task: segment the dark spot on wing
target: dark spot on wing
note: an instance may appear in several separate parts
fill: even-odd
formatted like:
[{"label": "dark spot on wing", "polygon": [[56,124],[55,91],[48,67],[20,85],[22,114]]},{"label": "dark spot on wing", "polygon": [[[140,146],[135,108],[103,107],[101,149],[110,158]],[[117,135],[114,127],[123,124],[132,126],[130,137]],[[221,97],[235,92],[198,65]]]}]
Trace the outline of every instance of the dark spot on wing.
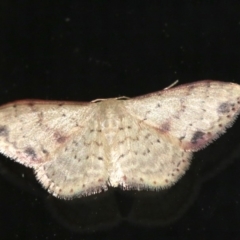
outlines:
[{"label": "dark spot on wing", "polygon": [[204,133],[200,131],[196,131],[193,136],[191,140],[191,143],[196,144],[200,138],[201,140],[204,135]]},{"label": "dark spot on wing", "polygon": [[49,154],[49,153],[46,149],[42,149],[42,152],[45,154]]},{"label": "dark spot on wing", "polygon": [[160,108],[161,107],[160,103],[157,103],[156,108]]},{"label": "dark spot on wing", "polygon": [[218,112],[219,113],[223,113],[221,114],[228,113],[230,112],[230,104],[226,102],[225,102],[221,104],[220,104],[217,110]]},{"label": "dark spot on wing", "polygon": [[170,123],[168,122],[166,122],[162,124],[160,128],[161,130],[161,131],[165,132],[169,132],[170,130]]},{"label": "dark spot on wing", "polygon": [[64,143],[66,141],[67,137],[60,134],[61,133],[55,132],[54,135],[55,138],[58,143]]},{"label": "dark spot on wing", "polygon": [[28,105],[28,106],[33,107],[35,104],[33,102],[29,102]]},{"label": "dark spot on wing", "polygon": [[73,143],[75,146],[78,146],[78,142],[74,140]]},{"label": "dark spot on wing", "polygon": [[148,133],[148,134],[145,135],[144,138],[147,139],[152,135]]},{"label": "dark spot on wing", "polygon": [[186,137],[184,136],[182,136],[178,139],[181,141]]},{"label": "dark spot on wing", "polygon": [[8,136],[9,131],[8,130],[7,126],[0,126],[0,136],[6,136],[4,137]]},{"label": "dark spot on wing", "polygon": [[33,158],[31,159],[36,159],[37,157],[37,156],[33,148],[31,147],[27,147],[24,152],[29,156]]}]

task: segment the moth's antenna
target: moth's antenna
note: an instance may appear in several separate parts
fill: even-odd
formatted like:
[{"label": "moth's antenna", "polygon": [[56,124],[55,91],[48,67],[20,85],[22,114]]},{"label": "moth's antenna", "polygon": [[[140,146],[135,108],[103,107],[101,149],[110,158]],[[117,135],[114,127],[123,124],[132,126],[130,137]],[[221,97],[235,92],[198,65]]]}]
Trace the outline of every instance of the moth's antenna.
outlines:
[{"label": "moth's antenna", "polygon": [[172,84],[165,88],[163,89],[166,90],[167,90],[171,88],[176,85],[179,81],[180,80],[176,80],[176,81],[172,83]]}]

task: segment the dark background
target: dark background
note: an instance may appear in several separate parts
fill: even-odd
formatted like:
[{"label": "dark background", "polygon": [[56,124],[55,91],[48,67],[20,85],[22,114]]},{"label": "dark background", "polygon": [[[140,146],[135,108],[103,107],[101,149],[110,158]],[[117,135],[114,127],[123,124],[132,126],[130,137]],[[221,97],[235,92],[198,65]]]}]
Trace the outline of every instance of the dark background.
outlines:
[{"label": "dark background", "polygon": [[[68,1],[1,1],[0,6],[0,104],[19,99],[31,99],[88,101],[98,98],[118,97],[122,95],[132,97],[163,89],[178,79],[180,84],[205,79],[215,79],[240,83],[240,3],[235,1]],[[116,189],[111,189],[105,193],[71,201],[59,200],[49,195],[36,181],[32,171],[0,155],[0,239],[214,239],[240,239],[240,123],[239,119],[234,126],[223,136],[209,147],[194,155],[193,161],[189,171],[173,188],[159,192],[127,192]]]}]

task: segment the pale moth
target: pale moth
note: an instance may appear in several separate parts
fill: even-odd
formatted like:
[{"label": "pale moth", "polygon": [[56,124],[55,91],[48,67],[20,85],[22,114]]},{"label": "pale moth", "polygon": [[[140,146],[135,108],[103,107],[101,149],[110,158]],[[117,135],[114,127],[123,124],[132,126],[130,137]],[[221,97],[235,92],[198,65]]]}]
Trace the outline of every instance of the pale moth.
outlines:
[{"label": "pale moth", "polygon": [[206,146],[222,134],[226,129],[232,125],[240,111],[240,85],[224,82],[207,80],[180,86],[130,99],[113,98],[88,103],[84,102],[39,101],[31,100],[18,101],[0,106],[0,152],[26,166],[34,169],[37,178],[48,191],[59,198],[65,198],[79,197],[96,193],[106,189],[110,186],[116,187],[120,186],[124,189],[163,189],[172,185],[185,173],[189,166],[192,154]]}]

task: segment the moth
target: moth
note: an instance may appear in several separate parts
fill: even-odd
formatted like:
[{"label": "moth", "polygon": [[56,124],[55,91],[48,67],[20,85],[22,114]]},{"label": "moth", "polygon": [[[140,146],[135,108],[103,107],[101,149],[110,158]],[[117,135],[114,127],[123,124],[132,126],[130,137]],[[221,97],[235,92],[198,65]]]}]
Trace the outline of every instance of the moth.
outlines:
[{"label": "moth", "polygon": [[116,187],[120,186],[124,189],[143,189],[156,190],[166,188],[176,183],[189,167],[190,161],[193,153],[205,147],[222,134],[231,126],[240,112],[240,85],[226,82],[206,80],[179,86],[142,96],[129,99],[113,98],[90,102],[71,102],[26,100],[13,102],[0,107],[0,152],[14,160],[28,167],[33,168],[37,178],[48,191],[57,197],[66,199],[93,194],[105,190],[110,186]]}]

